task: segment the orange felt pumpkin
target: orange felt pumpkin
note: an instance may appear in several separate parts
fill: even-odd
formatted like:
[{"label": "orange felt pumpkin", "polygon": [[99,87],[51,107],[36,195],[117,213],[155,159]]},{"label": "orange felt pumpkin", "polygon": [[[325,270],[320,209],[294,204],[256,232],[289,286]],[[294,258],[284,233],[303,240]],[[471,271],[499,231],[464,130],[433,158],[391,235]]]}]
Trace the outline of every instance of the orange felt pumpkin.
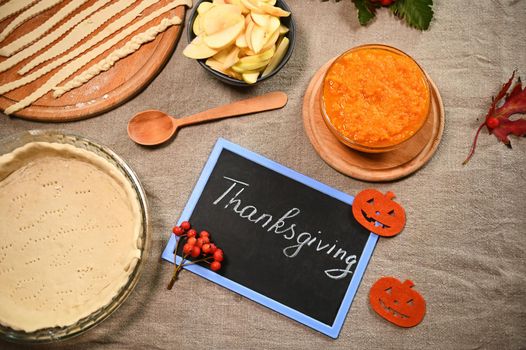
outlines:
[{"label": "orange felt pumpkin", "polygon": [[384,277],[375,282],[371,288],[369,296],[370,303],[374,311],[387,320],[401,327],[412,327],[417,325],[423,320],[426,310],[426,304],[424,299],[418,292],[413,289],[414,283],[408,279],[403,283],[393,277]]},{"label": "orange felt pumpkin", "polygon": [[[392,192],[387,192],[385,195],[374,189],[367,189],[360,192],[355,198],[352,207],[352,211],[355,218],[360,224],[370,231],[385,237],[391,237],[401,232],[405,225],[406,218],[404,209],[397,203],[392,200],[396,195]],[[376,222],[380,223],[382,225],[376,225]]]}]

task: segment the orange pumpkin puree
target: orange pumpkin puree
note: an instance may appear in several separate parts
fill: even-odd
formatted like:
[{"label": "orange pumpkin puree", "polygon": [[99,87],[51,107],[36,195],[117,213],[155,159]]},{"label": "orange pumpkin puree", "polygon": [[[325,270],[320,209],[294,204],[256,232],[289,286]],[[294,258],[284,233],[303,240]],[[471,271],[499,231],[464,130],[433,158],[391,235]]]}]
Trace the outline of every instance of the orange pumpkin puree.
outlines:
[{"label": "orange pumpkin puree", "polygon": [[425,121],[429,111],[429,90],[423,73],[417,64],[409,57],[403,54],[381,48],[359,48],[350,51],[338,58],[329,69],[325,78],[323,90],[323,97],[326,115],[335,129],[351,142],[368,147],[389,147],[405,141],[418,131]]}]

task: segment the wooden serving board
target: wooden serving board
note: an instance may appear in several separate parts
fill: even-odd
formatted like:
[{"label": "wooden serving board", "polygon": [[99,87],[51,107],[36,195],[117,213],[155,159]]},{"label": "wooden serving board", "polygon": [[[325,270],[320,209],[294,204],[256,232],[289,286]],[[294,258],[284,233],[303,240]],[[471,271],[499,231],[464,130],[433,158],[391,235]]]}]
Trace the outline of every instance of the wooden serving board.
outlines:
[{"label": "wooden serving board", "polygon": [[437,149],[443,133],[445,120],[443,104],[440,94],[435,84],[426,74],[431,90],[431,104],[430,115],[426,123],[416,135],[397,149],[388,152],[375,154],[356,151],[346,146],[338,140],[326,126],[321,111],[320,100],[324,76],[334,58],[318,70],[313,77],[304,96],[303,113],[304,126],[308,137],[314,148],[323,160],[336,170],[344,174],[360,180],[373,182],[392,181],[409,175],[421,168],[431,157]]},{"label": "wooden serving board", "polygon": [[[113,48],[109,52],[121,46],[135,35],[152,26],[159,24],[162,18],[178,15],[183,21],[179,26],[173,26],[157,36],[155,40],[149,43],[142,45],[138,51],[120,60],[109,70],[101,73],[87,83],[66,93],[59,98],[55,99],[50,92],[35,102],[30,106],[15,113],[15,116],[25,119],[39,121],[60,122],[71,121],[89,118],[115,108],[133,97],[143,89],[162,69],[174,50],[181,34],[186,10],[185,6],[180,6],[175,9],[156,19],[132,34],[126,38]],[[9,106],[25,97],[35,90],[62,67],[58,68],[31,83],[0,96],[0,110],[4,110]],[[9,35],[0,45],[5,45],[35,28],[46,20],[61,7],[68,3],[66,1],[26,22]],[[7,71],[0,73],[0,84],[4,84],[20,77],[17,71],[31,60],[31,56]],[[143,16],[167,4],[169,0],[161,0],[143,12]],[[70,78],[81,73],[102,59],[105,55],[101,55]],[[95,0],[89,1],[74,12],[71,16],[94,4]],[[16,15],[8,18],[0,23],[1,31]],[[98,33],[100,28],[76,45],[81,44]],[[122,12],[128,12],[134,5]],[[0,62],[6,59],[0,56]]]}]

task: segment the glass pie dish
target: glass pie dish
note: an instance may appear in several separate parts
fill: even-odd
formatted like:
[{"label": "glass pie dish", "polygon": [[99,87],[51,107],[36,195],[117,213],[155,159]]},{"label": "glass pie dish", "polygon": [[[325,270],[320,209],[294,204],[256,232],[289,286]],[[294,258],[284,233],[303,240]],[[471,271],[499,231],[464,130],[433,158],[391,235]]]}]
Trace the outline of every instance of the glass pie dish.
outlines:
[{"label": "glass pie dish", "polygon": [[139,234],[136,242],[138,251],[137,263],[132,267],[126,281],[113,296],[110,302],[70,325],[62,327],[45,328],[30,332],[19,330],[0,324],[0,338],[11,342],[29,344],[54,342],[68,339],[79,335],[99,324],[115,311],[123,303],[133,290],[139,280],[151,243],[151,233],[149,227],[149,217],[146,196],[137,176],[125,161],[110,149],[87,138],[71,134],[67,134],[57,131],[50,131],[34,130],[10,136],[0,141],[0,156],[33,142],[44,142],[70,145],[76,148],[93,153],[101,157],[122,174],[131,187],[137,199],[140,215],[140,223]]}]

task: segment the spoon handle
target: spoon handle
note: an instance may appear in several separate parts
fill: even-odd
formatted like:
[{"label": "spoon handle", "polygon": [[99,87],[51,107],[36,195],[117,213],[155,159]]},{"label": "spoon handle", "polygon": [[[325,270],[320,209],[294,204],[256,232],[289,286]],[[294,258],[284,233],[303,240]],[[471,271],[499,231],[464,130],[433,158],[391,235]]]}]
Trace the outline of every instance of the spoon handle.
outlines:
[{"label": "spoon handle", "polygon": [[281,108],[286,105],[288,98],[284,92],[275,91],[259,96],[242,100],[229,104],[217,107],[186,117],[175,119],[176,126],[181,126],[195,124],[207,121],[214,120],[265,111]]}]

